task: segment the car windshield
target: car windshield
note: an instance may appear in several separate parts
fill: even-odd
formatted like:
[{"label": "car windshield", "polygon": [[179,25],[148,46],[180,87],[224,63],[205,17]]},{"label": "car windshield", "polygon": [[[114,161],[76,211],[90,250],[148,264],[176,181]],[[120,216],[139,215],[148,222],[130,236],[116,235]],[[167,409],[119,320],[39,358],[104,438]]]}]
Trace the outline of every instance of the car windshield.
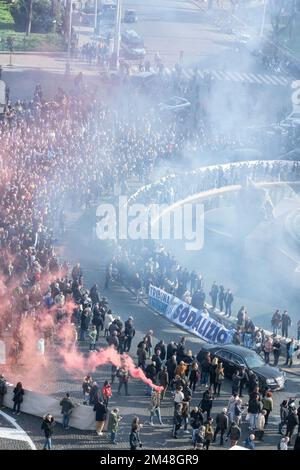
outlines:
[{"label": "car windshield", "polygon": [[245,354],[244,359],[246,361],[248,368],[252,369],[250,368],[260,367],[264,365],[264,362],[260,356],[255,353],[250,353],[250,352]]}]

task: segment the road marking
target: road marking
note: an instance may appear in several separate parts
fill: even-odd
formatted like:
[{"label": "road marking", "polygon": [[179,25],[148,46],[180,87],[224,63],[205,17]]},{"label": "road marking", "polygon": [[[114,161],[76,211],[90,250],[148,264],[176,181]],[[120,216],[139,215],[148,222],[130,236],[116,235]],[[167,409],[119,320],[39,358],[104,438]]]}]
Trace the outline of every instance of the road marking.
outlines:
[{"label": "road marking", "polygon": [[270,81],[271,81],[272,84],[277,85],[277,83],[272,76],[268,75],[265,75],[266,78]]},{"label": "road marking", "polygon": [[28,443],[32,450],[36,450],[36,447],[32,440],[23,428],[17,423],[15,419],[0,410],[0,414],[16,428],[13,430],[9,428],[0,428],[0,437],[8,438],[21,441],[24,441]]},{"label": "road marking", "polygon": [[265,83],[269,85],[270,83],[270,82],[267,77],[268,76],[260,75],[262,74],[257,74],[258,78],[259,78]]},{"label": "road marking", "polygon": [[249,75],[251,79],[252,77],[254,81],[260,84],[262,84],[261,80],[254,74],[249,72],[248,75]]}]

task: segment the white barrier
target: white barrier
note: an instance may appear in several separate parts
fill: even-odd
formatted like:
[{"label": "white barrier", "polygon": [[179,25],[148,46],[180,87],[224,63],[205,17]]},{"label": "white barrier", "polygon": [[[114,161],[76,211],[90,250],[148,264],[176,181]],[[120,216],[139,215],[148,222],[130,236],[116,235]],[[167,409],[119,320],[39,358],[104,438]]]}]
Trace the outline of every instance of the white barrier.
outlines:
[{"label": "white barrier", "polygon": [[[45,414],[50,413],[58,423],[62,423],[63,416],[61,413],[60,400],[50,396],[44,395],[40,393],[28,390],[25,390],[25,392],[21,406],[21,412],[28,413],[28,414],[42,418]],[[82,430],[95,430],[95,413],[92,406],[88,406],[79,404],[74,408],[70,418],[69,426]],[[13,408],[13,394],[14,386],[8,386],[7,389],[8,389],[4,399],[4,405],[9,408]]]}]

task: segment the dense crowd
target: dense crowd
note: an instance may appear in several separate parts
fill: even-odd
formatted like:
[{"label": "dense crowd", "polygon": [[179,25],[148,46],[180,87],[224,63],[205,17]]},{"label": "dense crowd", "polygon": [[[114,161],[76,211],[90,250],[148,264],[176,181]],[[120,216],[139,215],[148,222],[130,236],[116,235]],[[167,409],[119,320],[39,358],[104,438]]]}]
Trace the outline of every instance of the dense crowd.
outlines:
[{"label": "dense crowd", "polygon": [[[53,101],[46,101],[40,86],[36,87],[34,98],[31,102],[19,101],[13,106],[8,104],[4,118],[0,125],[1,146],[0,151],[0,296],[1,300],[0,337],[8,331],[12,337],[8,363],[14,368],[22,364],[22,359],[29,337],[22,327],[27,319],[33,319],[33,330],[39,339],[35,351],[42,356],[61,342],[60,332],[67,321],[72,325],[69,347],[88,341],[91,354],[97,348],[102,330],[108,344],[121,354],[130,352],[135,330],[131,316],[125,322],[111,311],[106,299],[101,296],[96,284],[90,290],[84,286],[82,269],[78,263],[70,272],[68,264],[59,260],[55,251],[56,236],[64,230],[65,207],[89,206],[98,200],[116,184],[123,184],[129,176],[137,176],[142,182],[160,158],[170,158],[184,147],[191,134],[177,117],[166,122],[151,110],[147,113],[137,97],[134,107],[131,100],[120,99],[117,108],[99,101],[91,90],[87,90],[79,79],[80,94],[70,95],[59,89]],[[187,432],[189,424],[193,428],[192,442],[195,447],[208,448],[219,432],[226,431],[232,445],[239,440],[239,415],[236,411],[240,405],[241,385],[249,387],[248,412],[252,430],[257,430],[270,410],[267,389],[261,397],[256,376],[247,377],[244,371],[238,371],[232,400],[216,420],[217,428],[212,425],[211,412],[213,402],[220,394],[224,374],[223,365],[207,357],[195,356],[185,345],[185,339],[165,345],[163,339],[153,345],[153,331],[149,330],[137,345],[137,364],[151,381],[163,387],[163,392],[156,391],[148,384],[145,392],[150,398],[149,424],[154,426],[154,416],[162,424],[160,403],[170,389],[174,407],[172,435],[175,439],[180,428]],[[115,274],[122,281],[128,274],[128,260],[134,268],[131,281],[138,298],[142,287],[146,289],[150,283],[160,286],[199,308],[204,307],[206,299],[201,275],[180,267],[174,258],[162,249],[153,254],[146,246],[141,249],[136,243],[136,253],[121,252],[107,268],[106,288]],[[115,443],[120,419],[119,410],[107,408],[112,391],[108,381],[101,388],[87,375],[82,386],[84,402],[94,406],[97,425],[97,434],[101,436],[107,414],[111,442]],[[230,317],[233,298],[231,290],[213,286],[210,293],[213,303],[218,301]],[[129,375],[126,368],[112,366],[111,384],[117,378],[119,382],[118,391],[129,395]],[[227,177],[218,170],[206,170],[202,179],[195,173],[194,183],[199,187]],[[52,448],[53,416],[46,414],[42,427],[45,434],[45,448]],[[68,393],[61,401],[64,428],[68,429],[73,403]],[[14,413],[19,414],[26,391],[19,381],[14,390]],[[132,424],[130,443],[132,450],[141,444],[139,433],[141,426],[137,417]],[[200,382],[204,390],[199,406],[191,410],[189,403]],[[0,397],[5,396],[6,382],[1,376]],[[251,325],[246,326],[247,319],[245,314],[241,326],[244,336]],[[43,321],[48,311],[55,321],[50,324]],[[261,404],[253,412],[250,404],[252,400]],[[255,171],[272,172],[271,168],[262,168],[258,165]],[[287,431],[287,437],[292,437],[296,424],[291,432],[291,425]],[[294,178],[299,168],[295,167],[291,171]],[[185,194],[182,183],[180,196]],[[177,198],[177,188],[172,188]],[[276,172],[271,177],[278,178]]]}]

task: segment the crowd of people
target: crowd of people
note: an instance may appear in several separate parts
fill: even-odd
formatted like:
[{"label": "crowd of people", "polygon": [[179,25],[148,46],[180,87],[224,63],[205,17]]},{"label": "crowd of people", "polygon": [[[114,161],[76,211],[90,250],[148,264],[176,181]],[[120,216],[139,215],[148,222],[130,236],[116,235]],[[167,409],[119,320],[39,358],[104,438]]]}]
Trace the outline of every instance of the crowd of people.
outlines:
[{"label": "crowd of people", "polygon": [[[67,321],[71,326],[68,346],[88,343],[90,354],[97,350],[100,335],[103,330],[106,343],[121,354],[130,353],[135,332],[134,321],[130,315],[125,322],[113,312],[95,284],[90,290],[84,284],[80,263],[70,269],[68,264],[60,261],[55,250],[56,237],[64,232],[65,208],[89,207],[118,184],[126,185],[126,179],[135,175],[144,183],[159,159],[171,159],[183,149],[188,141],[197,135],[177,118],[165,120],[151,109],[145,110],[145,101],[134,94],[135,102],[133,107],[132,98],[120,97],[117,104],[100,102],[95,90],[87,90],[79,80],[81,93],[72,95],[59,88],[53,100],[46,100],[42,88],[37,85],[32,102],[18,101],[15,105],[9,104],[0,125],[0,295],[1,301],[0,338],[10,334],[9,367],[19,371],[31,336],[36,340],[35,353],[43,356],[67,339],[59,335]],[[220,394],[224,373],[222,365],[212,360],[199,361],[185,345],[185,339],[165,345],[163,339],[153,345],[153,331],[149,330],[138,344],[136,363],[150,380],[164,389],[160,392],[147,385],[145,392],[149,397],[149,422],[152,427],[156,416],[161,426],[163,422],[160,407],[161,400],[173,398],[174,404],[172,435],[175,439],[181,427],[188,434],[188,425],[193,429],[192,441],[194,446],[209,449],[210,444],[224,428],[232,444],[239,440],[239,422],[232,413],[230,403],[216,419],[215,429],[210,415],[213,402]],[[159,286],[201,309],[205,306],[206,298],[201,275],[180,267],[174,258],[162,248],[155,252],[137,243],[133,252],[122,251],[107,268],[106,288],[114,276],[123,281],[129,277],[138,299],[142,288],[147,289],[150,283]],[[111,443],[115,445],[121,417],[118,408],[109,408],[114,380],[118,379],[118,394],[130,395],[128,369],[112,366],[111,383],[106,381],[101,388],[89,375],[83,380],[83,401],[94,407],[97,433],[101,437],[107,416]],[[193,179],[186,175],[189,186],[181,183],[180,192],[171,177],[169,202],[190,192],[193,184],[196,191],[206,186],[228,184],[234,180],[236,174],[230,166],[228,172],[219,168],[203,171],[202,179],[196,171]],[[214,284],[209,293],[214,307],[218,304],[229,318],[234,299],[231,290]],[[278,169],[292,178],[298,177],[298,166],[286,167],[279,163],[277,167],[257,164],[254,171],[278,180]],[[55,423],[52,415],[46,414],[41,427],[45,434],[45,449],[52,449],[52,436]],[[61,402],[64,429],[68,430],[70,417],[75,406],[68,392]],[[137,416],[133,421],[129,441],[132,450],[142,445],[140,437],[141,424]],[[19,380],[14,390],[14,413],[19,414],[26,391]],[[262,397],[257,389],[249,387],[249,394],[256,392],[255,400],[262,403],[265,411],[254,413],[248,404],[248,414],[267,415],[269,410],[263,401],[270,397]],[[190,410],[190,403],[193,393],[199,390],[199,379],[204,390],[199,406]],[[245,313],[239,326],[245,336],[250,322]],[[0,406],[6,391],[5,378],[0,379]],[[164,199],[165,188],[157,188],[149,192],[157,198],[157,190]],[[257,422],[252,418],[252,430],[257,430]],[[53,322],[44,321],[50,311]],[[31,325],[32,330],[24,329],[24,324]],[[249,445],[254,442],[250,434]],[[237,402],[237,393],[232,396]]]}]

